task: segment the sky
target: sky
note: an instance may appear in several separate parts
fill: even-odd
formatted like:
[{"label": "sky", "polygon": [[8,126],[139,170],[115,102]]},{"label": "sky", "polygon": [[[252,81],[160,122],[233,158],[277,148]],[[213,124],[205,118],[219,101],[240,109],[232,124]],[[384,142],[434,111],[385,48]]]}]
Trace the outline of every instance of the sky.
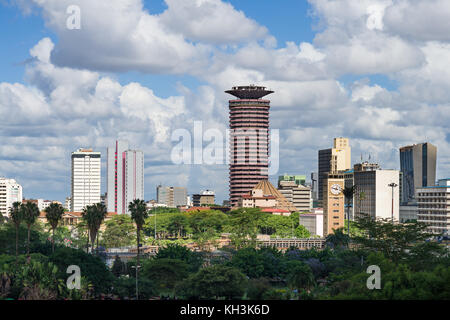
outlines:
[{"label": "sky", "polygon": [[[171,137],[182,128],[193,134],[194,123],[202,123],[204,133],[213,129],[225,135],[228,124],[228,100],[232,97],[223,92],[233,86],[254,84],[272,88],[270,119],[271,129],[279,129],[279,168],[270,178],[273,183],[280,174],[309,174],[317,169],[317,150],[332,147],[333,137],[349,137],[352,150],[352,164],[369,157],[386,169],[399,169],[399,147],[415,143],[430,142],[438,147],[437,178],[450,178],[450,2],[446,0],[287,0],[231,1],[209,0],[0,0],[0,176],[16,179],[23,187],[24,197],[64,201],[70,194],[70,153],[81,147],[90,147],[102,153],[102,192],[106,191],[106,148],[119,139],[128,140],[131,148],[142,149],[145,155],[145,200],[155,199],[156,185],[186,186],[190,195],[205,189],[215,190],[218,204],[228,197],[228,165],[192,164],[175,164],[172,156],[178,142]],[[71,4],[80,8],[80,28],[67,28],[67,22],[73,22]],[[204,151],[210,143],[206,138],[203,144]]]}]

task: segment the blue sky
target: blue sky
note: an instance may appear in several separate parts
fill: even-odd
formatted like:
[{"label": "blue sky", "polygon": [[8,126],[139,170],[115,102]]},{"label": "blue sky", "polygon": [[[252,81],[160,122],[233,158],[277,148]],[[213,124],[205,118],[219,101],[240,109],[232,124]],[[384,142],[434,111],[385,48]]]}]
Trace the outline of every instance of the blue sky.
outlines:
[{"label": "blue sky", "polygon": [[[317,169],[317,149],[331,147],[333,136],[347,136],[351,141],[353,162],[358,161],[361,154],[370,154],[386,168],[398,168],[398,148],[403,145],[428,141],[438,146],[438,177],[450,176],[448,127],[450,91],[450,48],[446,15],[450,7],[449,2],[437,0],[433,10],[423,1],[408,1],[410,6],[402,6],[395,1],[385,0],[342,1],[320,0],[249,1],[245,0],[168,0],[164,1],[118,0],[92,2],[87,0],[0,1],[0,115],[4,120],[0,125],[0,176],[14,177],[24,186],[25,197],[64,200],[70,193],[70,152],[81,146],[92,146],[106,155],[106,148],[119,138],[130,140],[131,145],[144,150],[147,162],[145,191],[147,201],[155,197],[155,188],[158,183],[187,186],[190,194],[205,189],[216,189],[219,202],[227,198],[227,166],[178,166],[170,163],[171,133],[180,128],[191,130],[193,121],[203,121],[205,126],[225,130],[227,126],[227,95],[222,92],[232,85],[254,83],[273,88],[271,116],[271,128],[280,130],[280,173],[309,174]],[[70,3],[81,6],[83,28],[77,34],[64,28],[67,17],[65,9]],[[433,27],[423,23],[423,19],[436,22]],[[42,182],[49,186],[43,191]],[[31,13],[26,10],[32,4]]]}]

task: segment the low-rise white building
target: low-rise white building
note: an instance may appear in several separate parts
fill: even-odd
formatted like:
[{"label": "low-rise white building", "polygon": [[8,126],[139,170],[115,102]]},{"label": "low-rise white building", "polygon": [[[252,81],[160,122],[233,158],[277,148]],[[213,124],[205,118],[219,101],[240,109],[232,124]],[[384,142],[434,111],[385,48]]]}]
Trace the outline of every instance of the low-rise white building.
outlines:
[{"label": "low-rise white building", "polygon": [[300,214],[299,217],[299,224],[302,225],[310,232],[311,236],[318,236],[323,237],[323,210],[322,213],[318,213]]},{"label": "low-rise white building", "polygon": [[430,231],[437,234],[448,233],[450,228],[450,179],[440,179],[437,186],[433,186],[418,188],[416,190],[416,197],[418,204],[418,221],[427,224]]},{"label": "low-rise white building", "polygon": [[0,214],[4,216],[8,216],[11,207],[14,202],[22,202],[23,198],[22,197],[22,186],[13,179],[3,178],[0,177]]}]

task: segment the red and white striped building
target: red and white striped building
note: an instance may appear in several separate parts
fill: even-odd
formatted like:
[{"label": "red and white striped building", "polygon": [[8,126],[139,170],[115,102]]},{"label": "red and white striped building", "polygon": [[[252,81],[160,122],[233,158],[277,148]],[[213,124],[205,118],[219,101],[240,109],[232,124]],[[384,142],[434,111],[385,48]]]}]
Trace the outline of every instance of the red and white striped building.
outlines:
[{"label": "red and white striped building", "polygon": [[245,86],[234,87],[226,92],[238,98],[229,101],[230,141],[229,191],[230,202],[232,206],[236,206],[239,200],[244,194],[248,194],[259,181],[268,179],[269,134],[269,117],[270,101],[261,98],[273,92],[263,87],[251,85]]}]

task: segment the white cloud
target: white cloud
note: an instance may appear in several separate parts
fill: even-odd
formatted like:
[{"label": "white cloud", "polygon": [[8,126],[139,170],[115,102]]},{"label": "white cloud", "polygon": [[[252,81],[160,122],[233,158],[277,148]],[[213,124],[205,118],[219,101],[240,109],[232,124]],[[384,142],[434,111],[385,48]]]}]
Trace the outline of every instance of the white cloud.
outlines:
[{"label": "white cloud", "polygon": [[383,20],[388,31],[413,40],[431,41],[435,40],[440,41],[450,41],[450,35],[448,31],[450,28],[450,2],[447,0],[399,0],[387,8]]},{"label": "white cloud", "polygon": [[169,8],[160,15],[161,22],[171,30],[181,34],[192,40],[218,44],[231,44],[243,41],[263,39],[268,36],[268,30],[254,21],[246,17],[242,11],[238,11],[229,3],[222,2],[221,0],[165,0]]}]

